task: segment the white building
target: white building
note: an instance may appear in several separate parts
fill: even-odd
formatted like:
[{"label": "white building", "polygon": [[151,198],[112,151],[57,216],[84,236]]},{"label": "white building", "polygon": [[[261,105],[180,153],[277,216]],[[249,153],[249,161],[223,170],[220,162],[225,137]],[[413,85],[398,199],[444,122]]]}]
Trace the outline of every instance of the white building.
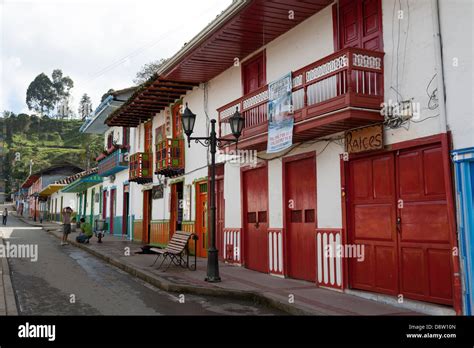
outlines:
[{"label": "white building", "polygon": [[106,221],[109,233],[130,239],[132,238],[131,229],[133,217],[130,213],[129,202],[128,159],[130,144],[134,139],[134,134],[130,134],[129,127],[107,127],[103,121],[115,110],[131,97],[136,87],[110,92],[94,112],[92,116],[81,128],[81,133],[104,134],[104,152],[97,158],[98,164],[98,174],[103,180],[100,184],[89,187],[85,193],[85,202],[84,206],[92,223],[99,218]]},{"label": "white building", "polygon": [[[380,294],[396,299],[417,300],[451,307],[461,313],[461,285],[457,245],[455,204],[452,186],[450,149],[473,146],[472,63],[472,30],[460,30],[472,26],[472,4],[466,1],[330,0],[287,4],[280,2],[236,1],[167,62],[153,79],[144,85],[120,108],[106,119],[109,126],[130,127],[133,139],[130,143],[130,206],[134,217],[133,239],[163,245],[177,228],[195,231],[200,237],[198,253],[205,256],[208,164],[207,149],[194,142],[187,148],[179,121],[181,107],[186,102],[197,116],[193,136],[206,136],[209,131],[209,119],[217,119],[220,137],[232,139],[228,120],[237,108],[246,120],[237,149],[256,152],[249,162],[237,165],[224,160],[217,168],[217,241],[221,259],[261,272],[311,281],[320,286],[360,294]],[[269,85],[290,73],[293,117],[293,146],[277,153],[267,153]],[[225,145],[223,151],[235,150],[235,145]]]}]

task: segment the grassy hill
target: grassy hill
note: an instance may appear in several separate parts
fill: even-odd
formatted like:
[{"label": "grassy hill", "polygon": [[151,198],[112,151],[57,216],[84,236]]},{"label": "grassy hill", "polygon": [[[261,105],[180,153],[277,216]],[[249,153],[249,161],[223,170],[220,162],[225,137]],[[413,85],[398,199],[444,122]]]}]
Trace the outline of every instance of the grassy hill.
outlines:
[{"label": "grassy hill", "polygon": [[67,162],[85,169],[89,161],[91,166],[95,165],[95,159],[103,148],[103,137],[99,135],[83,134],[78,131],[83,122],[79,120],[58,120],[45,117],[41,118],[24,114],[16,115],[7,112],[1,121],[3,130],[3,149],[4,156],[3,173],[6,180],[6,192],[18,189],[18,185],[22,183],[29,174],[30,159],[33,161],[33,172],[46,168],[52,165]]}]

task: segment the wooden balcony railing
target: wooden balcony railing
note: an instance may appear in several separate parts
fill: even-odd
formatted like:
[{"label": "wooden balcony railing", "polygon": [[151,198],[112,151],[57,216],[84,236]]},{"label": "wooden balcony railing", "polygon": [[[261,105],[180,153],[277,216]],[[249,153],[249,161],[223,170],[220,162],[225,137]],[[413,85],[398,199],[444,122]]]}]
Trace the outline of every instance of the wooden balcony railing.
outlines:
[{"label": "wooden balcony railing", "polygon": [[184,139],[165,139],[156,145],[156,168],[155,173],[170,177],[183,174],[184,172]]},{"label": "wooden balcony railing", "polygon": [[151,183],[153,179],[152,162],[152,153],[138,152],[130,156],[129,165],[129,182],[136,182],[140,184]]},{"label": "wooden balcony railing", "polygon": [[126,151],[121,149],[117,149],[99,161],[98,166],[98,175],[104,177],[112,175],[123,170],[127,169],[128,163],[125,159]]},{"label": "wooden balcony railing", "polygon": [[[308,119],[335,113],[352,108],[379,110],[383,101],[383,75],[384,71],[383,62],[384,53],[356,48],[345,48],[296,71],[292,72],[293,87],[292,92],[292,99],[295,123]],[[262,135],[267,129],[268,84],[255,91],[223,106],[217,110],[219,115],[220,137],[232,136],[228,120],[238,107],[245,120],[245,124],[241,139]],[[341,131],[335,128],[333,133]]]}]

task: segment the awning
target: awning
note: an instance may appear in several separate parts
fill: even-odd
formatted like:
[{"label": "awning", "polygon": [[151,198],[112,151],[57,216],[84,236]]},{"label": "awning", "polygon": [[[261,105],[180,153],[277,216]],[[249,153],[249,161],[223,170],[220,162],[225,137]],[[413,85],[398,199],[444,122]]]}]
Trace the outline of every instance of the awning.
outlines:
[{"label": "awning", "polygon": [[45,197],[49,196],[58,191],[62,188],[66,186],[67,185],[61,184],[51,184],[47,186],[41,191],[39,193],[40,196]]},{"label": "awning", "polygon": [[123,105],[130,97],[138,87],[134,87],[136,86],[128,88],[111,92],[109,96],[97,107],[91,116],[80,128],[80,132],[85,133],[98,134],[102,134],[109,128],[104,122],[110,115],[112,113]]},{"label": "awning", "polygon": [[80,193],[95,185],[102,183],[103,180],[104,179],[97,174],[94,174],[89,176],[81,178],[68,185],[62,189],[63,192],[70,193]]},{"label": "awning", "polygon": [[246,1],[233,1],[229,7],[189,42],[169,60],[162,67],[158,72],[162,78],[178,81],[201,82],[208,81],[235,64],[236,57],[241,61],[249,55],[298,25],[335,1],[331,0],[316,0],[294,1],[270,0],[248,0]]},{"label": "awning", "polygon": [[26,189],[32,186],[40,177],[40,175],[38,174],[32,174],[28,176],[28,177],[25,181],[21,186],[21,188]]},{"label": "awning", "polygon": [[165,80],[155,76],[139,87],[139,88],[121,108],[115,111],[109,116],[105,122],[109,126],[137,127],[142,122],[152,119],[155,114],[161,111],[191,90],[195,87],[199,85],[199,83],[184,82],[178,81]]},{"label": "awning", "polygon": [[242,0],[233,1],[231,5],[172,57],[160,68],[157,74],[139,88],[131,98],[122,107],[111,114],[105,122],[109,126],[137,127],[141,122],[148,121],[156,114],[201,83],[209,81],[235,64],[237,58],[240,62],[249,55],[298,25],[333,2],[333,0],[316,0],[294,1],[268,0]]}]

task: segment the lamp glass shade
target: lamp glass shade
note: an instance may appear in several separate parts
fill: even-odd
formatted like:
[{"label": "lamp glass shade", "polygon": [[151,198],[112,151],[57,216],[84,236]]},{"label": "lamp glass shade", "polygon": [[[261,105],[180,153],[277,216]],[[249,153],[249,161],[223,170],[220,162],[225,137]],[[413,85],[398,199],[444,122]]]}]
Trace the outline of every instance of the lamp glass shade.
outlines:
[{"label": "lamp glass shade", "polygon": [[196,115],[190,111],[186,103],[186,107],[184,111],[181,116],[182,125],[184,133],[188,136],[190,136],[193,132],[193,130],[196,118]]},{"label": "lamp glass shade", "polygon": [[235,138],[239,138],[242,132],[244,125],[244,119],[238,110],[236,110],[234,114],[229,118],[229,121],[232,133],[233,134]]}]

